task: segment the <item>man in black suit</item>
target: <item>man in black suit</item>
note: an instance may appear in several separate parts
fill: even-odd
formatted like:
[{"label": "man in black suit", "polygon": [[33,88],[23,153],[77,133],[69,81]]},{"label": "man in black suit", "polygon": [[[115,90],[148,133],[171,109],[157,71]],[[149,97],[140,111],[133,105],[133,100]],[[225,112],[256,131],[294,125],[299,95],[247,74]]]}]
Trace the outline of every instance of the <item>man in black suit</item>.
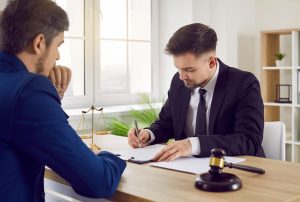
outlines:
[{"label": "man in black suit", "polygon": [[[263,109],[263,104],[261,96],[259,83],[253,74],[230,67],[226,65],[220,60],[216,58],[216,52],[217,36],[214,30],[207,26],[199,23],[194,23],[183,27],[176,31],[169,41],[166,47],[166,52],[173,56],[174,64],[178,71],[173,77],[170,88],[168,92],[168,99],[162,108],[158,119],[148,128],[139,131],[139,137],[142,147],[152,144],[165,142],[174,137],[176,141],[168,145],[160,152],[156,156],[153,160],[162,161],[170,161],[182,156],[191,156],[206,157],[210,155],[211,149],[216,148],[224,149],[228,155],[234,156],[239,155],[250,155],[264,157],[264,152],[261,145],[263,137],[263,128],[264,124]],[[128,134],[128,142],[134,148],[139,146],[138,138],[134,135],[134,131],[132,128]]]}]

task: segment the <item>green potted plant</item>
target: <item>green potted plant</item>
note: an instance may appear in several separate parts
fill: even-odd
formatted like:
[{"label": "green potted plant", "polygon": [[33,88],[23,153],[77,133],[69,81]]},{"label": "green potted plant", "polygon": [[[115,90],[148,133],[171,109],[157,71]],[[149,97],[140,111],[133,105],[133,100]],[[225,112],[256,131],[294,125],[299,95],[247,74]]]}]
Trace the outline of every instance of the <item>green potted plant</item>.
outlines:
[{"label": "green potted plant", "polygon": [[[130,115],[130,123],[131,123],[135,120],[139,123],[139,127],[142,128],[149,126],[152,123],[158,118],[159,108],[159,107],[156,102],[149,97],[150,96],[145,94],[139,96],[139,103],[143,105],[144,105],[145,108],[141,110],[132,109],[129,113]],[[120,136],[127,136],[128,131],[131,127],[135,127],[132,124],[129,124],[115,118],[107,118],[106,121],[107,130],[111,131],[112,134]]]},{"label": "green potted plant", "polygon": [[287,54],[279,52],[275,54],[276,61],[275,62],[277,67],[283,66],[283,60],[286,55]]}]

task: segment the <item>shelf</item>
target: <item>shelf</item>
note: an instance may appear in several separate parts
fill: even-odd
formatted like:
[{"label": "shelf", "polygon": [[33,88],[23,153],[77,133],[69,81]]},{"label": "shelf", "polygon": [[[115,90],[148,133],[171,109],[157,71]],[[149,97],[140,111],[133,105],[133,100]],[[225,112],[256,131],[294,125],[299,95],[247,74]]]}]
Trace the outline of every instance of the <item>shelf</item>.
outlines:
[{"label": "shelf", "polygon": [[263,67],[263,70],[291,70],[294,68],[289,66],[287,67],[279,67],[273,66],[275,67]]},{"label": "shelf", "polygon": [[291,145],[292,143],[292,141],[287,141],[284,143]]},{"label": "shelf", "polygon": [[286,138],[286,142],[292,142],[292,132],[290,130],[286,130],[286,136],[285,134]]},{"label": "shelf", "polygon": [[[262,97],[264,101],[264,118],[265,122],[272,121],[280,121],[284,122],[286,126],[286,130],[284,139],[286,148],[286,160],[291,161],[300,162],[300,105],[299,90],[300,54],[299,56],[300,48],[300,28],[295,29],[287,29],[268,31],[261,31],[261,67],[262,71],[261,80],[261,87]],[[288,84],[293,86],[291,92],[284,91],[281,97],[287,97],[291,95],[292,103],[280,103],[274,102],[277,97],[277,84]],[[278,52],[285,53],[287,56],[281,65],[276,66],[274,55],[278,53]]]},{"label": "shelf", "polygon": [[292,107],[293,105],[289,103],[285,104],[286,103],[282,103],[268,102],[264,102],[264,106],[271,106],[286,107]]}]

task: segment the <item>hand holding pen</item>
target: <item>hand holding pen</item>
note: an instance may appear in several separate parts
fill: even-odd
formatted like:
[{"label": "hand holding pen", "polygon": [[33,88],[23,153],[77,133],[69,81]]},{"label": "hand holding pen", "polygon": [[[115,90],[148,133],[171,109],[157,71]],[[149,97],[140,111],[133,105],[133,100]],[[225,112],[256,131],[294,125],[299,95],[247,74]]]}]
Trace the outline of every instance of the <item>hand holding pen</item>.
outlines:
[{"label": "hand holding pen", "polygon": [[[145,147],[147,142],[150,140],[150,134],[147,130],[143,129],[138,129],[137,122],[136,124],[134,123],[135,124],[135,128],[131,128],[128,133],[128,143],[131,147],[136,148]],[[136,135],[137,134],[139,135]]]}]

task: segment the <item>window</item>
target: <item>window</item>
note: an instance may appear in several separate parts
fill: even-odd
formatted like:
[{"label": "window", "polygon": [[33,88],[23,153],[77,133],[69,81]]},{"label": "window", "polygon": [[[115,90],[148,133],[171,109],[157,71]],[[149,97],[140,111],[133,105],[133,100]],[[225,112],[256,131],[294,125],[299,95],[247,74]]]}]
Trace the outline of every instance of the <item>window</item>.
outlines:
[{"label": "window", "polygon": [[69,31],[65,33],[65,43],[61,46],[60,53],[61,58],[57,63],[71,68],[73,73],[71,83],[63,101],[64,108],[85,107],[94,104],[99,106],[116,105],[134,103],[136,100],[136,94],[141,93],[159,94],[154,89],[155,79],[159,76],[154,76],[157,66],[153,63],[155,55],[157,51],[154,52],[157,37],[153,33],[157,26],[153,21],[154,0],[56,0],[56,3],[68,12],[70,23]]}]

